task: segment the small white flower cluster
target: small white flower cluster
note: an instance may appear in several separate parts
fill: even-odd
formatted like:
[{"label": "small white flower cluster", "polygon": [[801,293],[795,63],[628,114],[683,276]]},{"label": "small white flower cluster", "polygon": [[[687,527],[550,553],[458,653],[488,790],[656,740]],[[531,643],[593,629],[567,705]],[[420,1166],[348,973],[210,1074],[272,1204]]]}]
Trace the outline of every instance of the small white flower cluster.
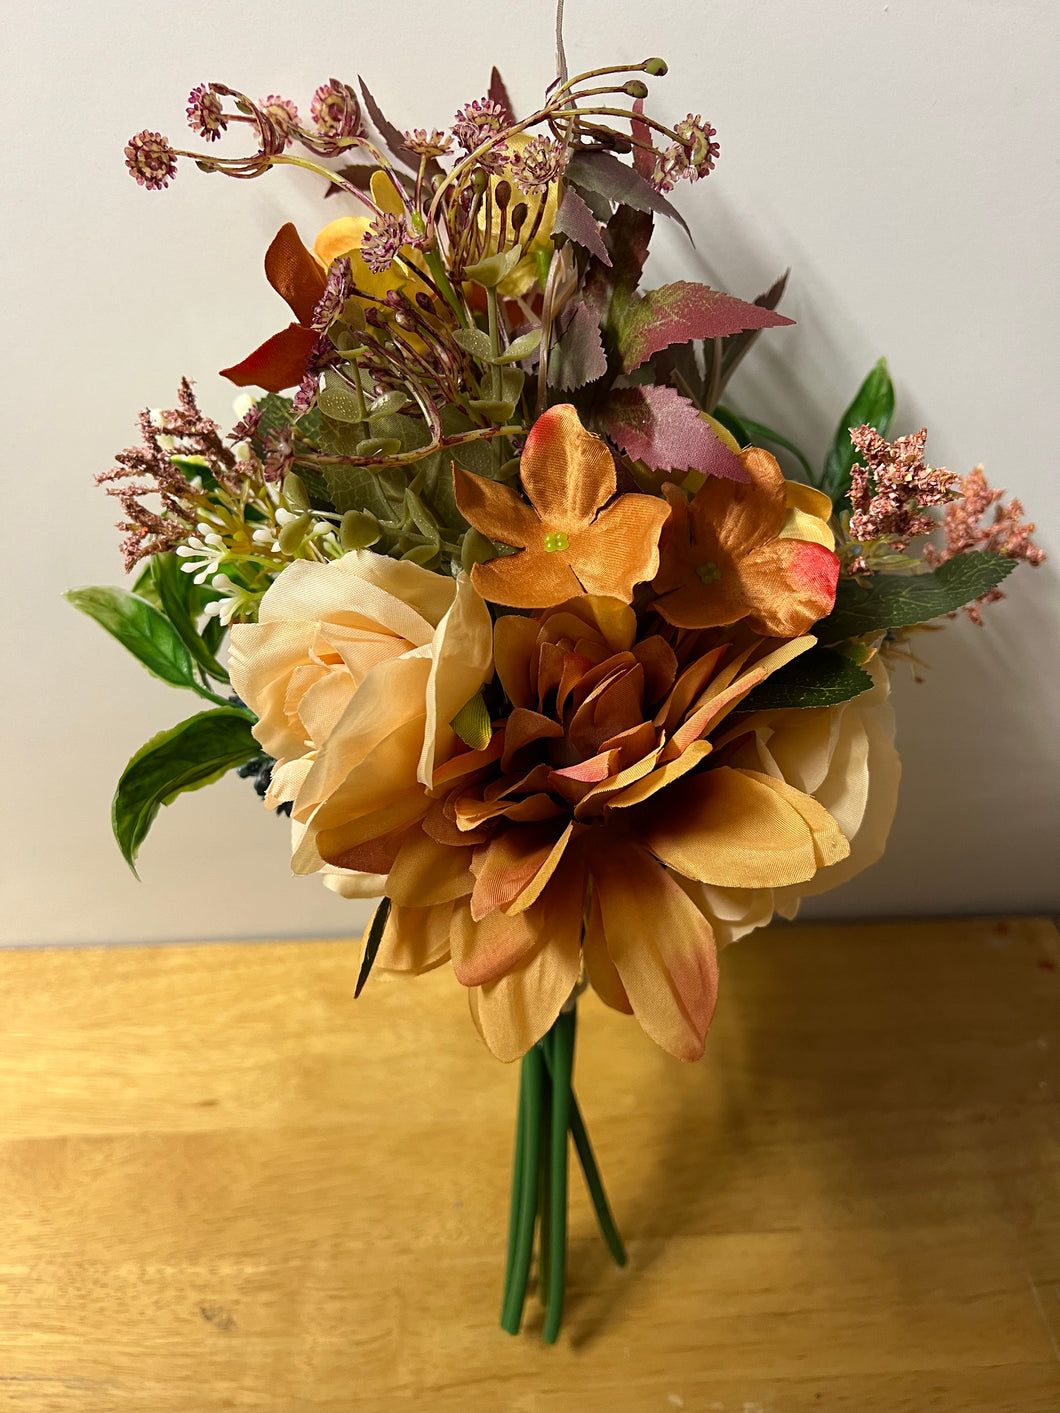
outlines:
[{"label": "small white flower cluster", "polygon": [[218,573],[221,561],[229,554],[229,547],[207,522],[200,522],[197,526],[200,535],[190,537],[185,544],[178,545],[175,552],[179,557],[189,561],[181,566],[182,572],[194,575],[194,583],[201,585]]},{"label": "small white flower cluster", "polygon": [[213,577],[211,587],[220,592],[222,597],[207,604],[204,611],[207,616],[218,617],[224,626],[230,625],[234,617],[253,617],[256,610],[256,606],[261,597],[261,593],[250,590],[235,582],[227,574],[219,573]]}]

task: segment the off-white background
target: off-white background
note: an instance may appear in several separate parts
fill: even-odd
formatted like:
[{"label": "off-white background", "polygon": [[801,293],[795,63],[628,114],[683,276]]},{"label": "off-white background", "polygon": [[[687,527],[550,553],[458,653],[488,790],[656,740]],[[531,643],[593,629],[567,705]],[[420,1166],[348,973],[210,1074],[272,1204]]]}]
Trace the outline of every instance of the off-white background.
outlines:
[{"label": "off-white background", "polygon": [[[204,406],[224,422],[232,390],[211,371],[235,361],[288,318],[260,271],[264,247],[283,220],[294,219],[307,239],[342,207],[320,207],[313,179],[281,172],[248,184],[184,169],[167,193],[145,194],[124,174],[121,146],[144,125],[184,142],[184,94],[203,78],[307,104],[318,82],[362,73],[398,125],[445,125],[458,104],[481,94],[495,59],[523,112],[554,74],[550,1],[416,0],[301,7],[284,0],[109,0],[101,6],[21,0],[8,10],[3,82],[5,370],[0,530],[4,634],[2,938],[11,943],[340,934],[360,928],[365,911],[289,874],[286,826],[261,811],[248,785],[233,778],[165,809],[143,851],[137,885],[108,837],[108,798],[127,757],[149,736],[197,708],[195,700],[156,681],[58,596],[64,586],[120,581],[113,505],[90,482],[133,437],[137,407],[170,404],[181,372],[197,378]],[[573,69],[661,53],[672,73],[652,86],[654,111],[674,119],[699,110],[718,126],[723,160],[709,181],[678,193],[699,247],[658,239],[654,276],[707,278],[751,298],[790,263],[789,330],[767,333],[732,385],[732,402],[800,440],[816,459],[858,379],[882,352],[891,360],[903,432],[928,423],[932,460],[963,472],[982,459],[993,481],[1022,496],[1054,557],[1060,552],[1056,409],[1058,379],[1056,9],[1046,0],[719,0],[697,6],[665,0],[568,0],[568,50]],[[924,640],[925,683],[895,678],[905,781],[889,854],[869,875],[813,904],[813,916],[1052,908],[1057,904],[1059,620],[1055,560],[1042,570],[1021,570],[982,631],[963,620]]]}]

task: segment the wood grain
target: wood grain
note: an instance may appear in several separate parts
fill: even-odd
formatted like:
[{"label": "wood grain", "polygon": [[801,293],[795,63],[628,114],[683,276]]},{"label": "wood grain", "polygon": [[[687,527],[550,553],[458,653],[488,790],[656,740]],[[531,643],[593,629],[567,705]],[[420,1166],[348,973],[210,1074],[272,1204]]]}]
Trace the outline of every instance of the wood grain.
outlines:
[{"label": "wood grain", "polygon": [[446,969],[411,982],[377,975],[355,1006],[358,946],[335,942],[0,952],[0,1408],[50,1413],[374,1412],[415,1406],[436,1413],[817,1413],[1056,1413],[1060,1400],[1060,938],[1045,919],[775,927],[725,952],[719,1012],[703,1063],[683,1067],[591,997],[582,1002],[575,1081],[631,1259],[625,1272],[609,1265],[579,1178],[573,1184],[568,1322],[557,1348],[540,1343],[541,1310],[531,1306],[527,1333],[514,1340],[497,1329],[516,1076],[484,1051]]}]

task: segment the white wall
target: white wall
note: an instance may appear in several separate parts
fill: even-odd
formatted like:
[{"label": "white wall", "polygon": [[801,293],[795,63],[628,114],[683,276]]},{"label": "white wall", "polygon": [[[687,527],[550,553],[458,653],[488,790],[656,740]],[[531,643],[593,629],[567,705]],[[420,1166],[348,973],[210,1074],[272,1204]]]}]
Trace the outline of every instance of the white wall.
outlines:
[{"label": "white wall", "polygon": [[[642,4],[640,0],[568,0],[568,49],[574,66],[663,55],[672,75],[654,85],[656,111],[675,118],[700,110],[718,126],[723,159],[709,182],[679,193],[699,248],[659,239],[655,275],[705,277],[750,298],[790,263],[793,330],[766,334],[732,386],[733,402],[820,452],[847,396],[876,357],[886,352],[898,386],[900,431],[929,424],[932,459],[963,472],[982,459],[993,481],[1022,496],[1055,560],[1039,571],[1021,570],[982,631],[963,621],[924,641],[925,683],[895,680],[906,779],[888,858],[863,879],[814,904],[814,916],[1050,908],[1057,905],[1057,702],[1060,698],[1056,390],[1058,384],[1056,8],[1044,0],[756,0]],[[445,125],[458,104],[481,94],[495,59],[524,111],[553,73],[550,0],[515,7],[465,0],[299,7],[286,0],[110,0],[99,7],[45,0],[9,0],[4,65],[6,299],[3,538],[5,645],[2,938],[11,943],[339,934],[359,929],[365,911],[287,873],[286,826],[262,813],[247,785],[232,779],[163,810],[133,881],[108,834],[111,789],[132,750],[189,710],[187,699],[152,679],[58,596],[65,586],[120,581],[113,507],[90,481],[131,440],[139,406],[169,404],[180,373],[197,377],[205,408],[226,419],[232,390],[211,371],[236,360],[286,317],[260,272],[263,250],[280,223],[292,217],[309,237],[323,218],[312,182],[284,172],[247,184],[184,170],[167,193],[145,194],[124,174],[121,146],[144,125],[181,139],[185,92],[206,78],[307,103],[316,83],[361,72],[400,125]]]}]

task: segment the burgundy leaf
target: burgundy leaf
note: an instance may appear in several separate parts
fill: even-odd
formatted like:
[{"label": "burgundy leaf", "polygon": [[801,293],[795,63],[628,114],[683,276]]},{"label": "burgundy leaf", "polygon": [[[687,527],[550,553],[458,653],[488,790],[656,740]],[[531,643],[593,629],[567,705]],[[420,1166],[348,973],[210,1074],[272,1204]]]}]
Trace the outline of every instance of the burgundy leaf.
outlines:
[{"label": "burgundy leaf", "polygon": [[418,159],[411,159],[405,146],[403,134],[390,123],[383,114],[363,79],[359,77],[360,88],[367,110],[376,129],[395,158],[405,166],[414,169],[418,166]]},{"label": "burgundy leaf", "polygon": [[630,119],[632,137],[636,143],[642,143],[648,146],[633,146],[633,159],[634,167],[638,174],[649,181],[655,168],[656,156],[650,128],[641,116],[644,108],[643,100],[637,98],[631,107],[635,116]]},{"label": "burgundy leaf", "polygon": [[611,258],[608,253],[598,224],[588,206],[573,187],[567,186],[553,222],[553,233],[562,233],[597,257],[605,266],[611,266]]},{"label": "burgundy leaf", "polygon": [[638,211],[626,205],[619,205],[606,227],[605,237],[611,256],[607,268],[598,260],[591,260],[582,295],[602,325],[609,327],[619,320],[637,285],[647,258],[653,225],[652,214]]},{"label": "burgundy leaf", "polygon": [[691,240],[691,233],[684,219],[673,205],[636,171],[620,161],[612,154],[604,152],[576,152],[569,161],[567,173],[571,181],[597,192],[609,200],[629,206],[639,211],[649,211],[667,215],[679,223]]},{"label": "burgundy leaf", "polygon": [[488,93],[489,99],[503,109],[506,120],[510,123],[516,123],[514,112],[506,86],[496,66],[493,65]]},{"label": "burgundy leaf", "polygon": [[770,310],[775,310],[783,295],[790,273],[790,267],[783,275],[776,280],[769,290],[757,297],[753,302],[757,305]]},{"label": "burgundy leaf", "polygon": [[[734,371],[753,345],[762,330],[753,329],[727,338],[724,344],[721,363],[721,375],[715,390],[718,397]],[[790,273],[790,268],[764,293],[758,296],[754,301],[756,305],[772,310],[776,308],[783,296]]]},{"label": "burgundy leaf", "polygon": [[643,462],[653,470],[698,471],[742,482],[750,479],[740,459],[716,437],[695,405],[671,388],[660,385],[645,385],[612,391],[606,406],[598,413],[598,420],[609,437],[632,458]]},{"label": "burgundy leaf", "polygon": [[553,348],[549,359],[548,384],[563,391],[570,391],[601,378],[607,370],[607,362],[602,343],[598,321],[587,307],[580,302],[567,308],[573,311],[559,341]]},{"label": "burgundy leaf", "polygon": [[619,344],[624,372],[632,371],[665,346],[697,339],[721,338],[747,330],[793,324],[792,320],[760,306],[688,281],[679,281],[648,293],[629,305],[624,314],[619,331]]}]

